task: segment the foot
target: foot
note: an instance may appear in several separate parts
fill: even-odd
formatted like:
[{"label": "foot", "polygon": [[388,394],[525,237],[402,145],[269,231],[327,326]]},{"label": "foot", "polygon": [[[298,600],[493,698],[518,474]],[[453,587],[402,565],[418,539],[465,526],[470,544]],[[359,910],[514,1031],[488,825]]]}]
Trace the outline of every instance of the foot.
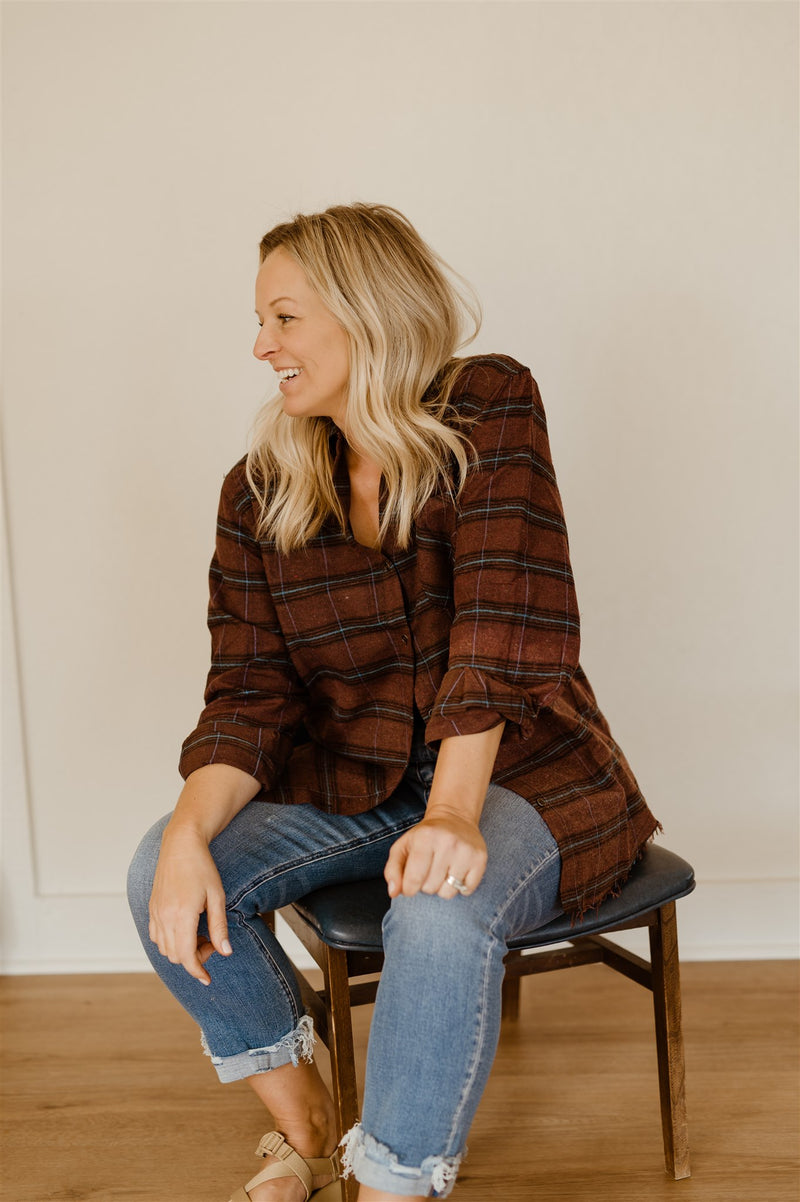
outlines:
[{"label": "foot", "polygon": [[[247,1191],[252,1202],[305,1202],[307,1196],[304,1184],[293,1172],[287,1175],[275,1177],[255,1185]],[[310,1139],[306,1136],[293,1141],[287,1138],[287,1142],[298,1155],[306,1160],[322,1157],[331,1157],[336,1149],[335,1141],[330,1148],[328,1138]],[[312,1174],[311,1189],[312,1193],[330,1183],[335,1177],[328,1171],[321,1174]],[[273,1165],[280,1162],[281,1156],[266,1155],[256,1175]]]},{"label": "foot", "polygon": [[[272,1179],[261,1184],[249,1191],[252,1202],[305,1202],[306,1195],[304,1187],[297,1177],[293,1176]],[[317,1190],[322,1188],[333,1180],[332,1174],[320,1176],[314,1175],[312,1189]],[[263,1167],[267,1167],[276,1160],[273,1156],[266,1157]]]}]

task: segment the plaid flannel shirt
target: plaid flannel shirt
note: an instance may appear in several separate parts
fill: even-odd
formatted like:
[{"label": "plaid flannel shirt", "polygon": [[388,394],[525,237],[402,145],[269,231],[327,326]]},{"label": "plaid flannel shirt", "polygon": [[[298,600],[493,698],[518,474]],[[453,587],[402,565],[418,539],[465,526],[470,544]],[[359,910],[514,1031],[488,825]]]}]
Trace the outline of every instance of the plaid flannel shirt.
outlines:
[{"label": "plaid flannel shirt", "polygon": [[[184,743],[180,766],[183,776],[211,762],[235,765],[262,783],[261,798],[284,803],[310,803],[330,813],[359,813],[384,801],[399,784],[409,757],[415,705],[425,721],[427,741],[480,731],[507,721],[491,779],[525,797],[540,811],[558,844],[562,860],[561,900],[566,911],[579,915],[618,888],[656,826],[578,662],[579,620],[567,540],[539,391],[528,370],[508,357],[493,355],[468,359],[451,396],[451,408],[466,424],[477,458],[455,503],[442,489],[427,502],[416,521],[411,545],[403,550],[390,538],[379,551],[361,545],[332,518],[303,549],[280,555],[270,540],[255,537],[256,504],[241,460],[224,479],[210,579],[211,668],[199,724]],[[343,440],[332,424],[333,471],[344,514],[349,510],[349,488]]]}]

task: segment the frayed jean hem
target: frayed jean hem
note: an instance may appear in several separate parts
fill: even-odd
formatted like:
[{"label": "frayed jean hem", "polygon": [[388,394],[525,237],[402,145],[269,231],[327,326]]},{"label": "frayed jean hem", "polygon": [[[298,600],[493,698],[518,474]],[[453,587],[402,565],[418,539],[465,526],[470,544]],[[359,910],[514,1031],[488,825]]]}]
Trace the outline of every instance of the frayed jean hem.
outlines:
[{"label": "frayed jean hem", "polygon": [[343,1138],[339,1146],[343,1149],[341,1160],[343,1177],[355,1176],[358,1182],[373,1189],[400,1195],[446,1198],[453,1188],[464,1153],[452,1157],[427,1156],[418,1167],[405,1166],[399,1163],[397,1156],[386,1146],[364,1131],[360,1123],[356,1124]]},{"label": "frayed jean hem", "polygon": [[214,1055],[209,1048],[203,1033],[201,1031],[201,1041],[204,1052],[208,1055],[221,1083],[228,1083],[273,1070],[288,1064],[296,1066],[302,1061],[309,1062],[313,1059],[314,1036],[313,1021],[307,1014],[300,1021],[297,1027],[272,1046],[242,1051],[231,1056],[221,1057]]}]

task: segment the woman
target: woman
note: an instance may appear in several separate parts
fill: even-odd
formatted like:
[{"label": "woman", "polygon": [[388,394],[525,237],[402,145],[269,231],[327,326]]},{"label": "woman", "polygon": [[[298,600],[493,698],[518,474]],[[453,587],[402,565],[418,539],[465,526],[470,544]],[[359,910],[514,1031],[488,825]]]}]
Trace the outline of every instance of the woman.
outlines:
[{"label": "woman", "polygon": [[360,1181],[359,1202],[449,1194],[497,1044],[505,941],[566,911],[578,917],[619,886],[656,826],[578,664],[578,618],[565,531],[538,390],[527,369],[503,355],[455,359],[468,309],[441,262],[400,214],[384,206],[352,205],[294,219],[264,237],[255,294],[260,328],[253,353],[277,373],[280,393],[263,410],[250,454],[224,479],[211,577],[212,664],[199,725],[184,743],[181,764],[185,785],[175,810],[145,837],[130,872],[131,904],[145,948],[161,977],[202,1028],[204,1045],[222,1081],[247,1078],[278,1128],[259,1146],[268,1166],[234,1195],[235,1202],[328,1202],[341,1197],[332,1104],[312,1059],[313,1032],[286,957],[259,916],[327,883],[384,875],[392,902],[383,933],[386,957],[371,1029],[362,1120],[344,1139],[343,1167]]}]

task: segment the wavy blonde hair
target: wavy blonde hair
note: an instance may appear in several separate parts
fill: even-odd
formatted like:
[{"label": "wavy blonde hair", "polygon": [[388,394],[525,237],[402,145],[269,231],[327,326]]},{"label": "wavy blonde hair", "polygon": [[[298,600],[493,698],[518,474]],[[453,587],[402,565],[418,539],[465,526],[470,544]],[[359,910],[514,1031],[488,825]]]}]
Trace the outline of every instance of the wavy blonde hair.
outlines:
[{"label": "wavy blonde hair", "polygon": [[[448,400],[462,363],[453,354],[477,335],[481,319],[479,303],[467,284],[425,243],[404,215],[386,205],[358,204],[332,207],[318,214],[300,215],[266,233],[260,244],[260,262],[280,246],[295,258],[315,291],[347,334],[350,366],[344,433],[349,444],[381,467],[388,494],[378,538],[382,539],[393,526],[400,546],[408,546],[415,517],[440,483],[454,496],[460,491],[470,460],[465,434],[445,423]],[[281,553],[303,546],[332,514],[345,531],[347,522],[334,486],[330,448],[331,420],[325,417],[289,417],[283,411],[281,393],[265,404],[256,420],[246,473],[259,504],[258,536],[273,538]]]}]

